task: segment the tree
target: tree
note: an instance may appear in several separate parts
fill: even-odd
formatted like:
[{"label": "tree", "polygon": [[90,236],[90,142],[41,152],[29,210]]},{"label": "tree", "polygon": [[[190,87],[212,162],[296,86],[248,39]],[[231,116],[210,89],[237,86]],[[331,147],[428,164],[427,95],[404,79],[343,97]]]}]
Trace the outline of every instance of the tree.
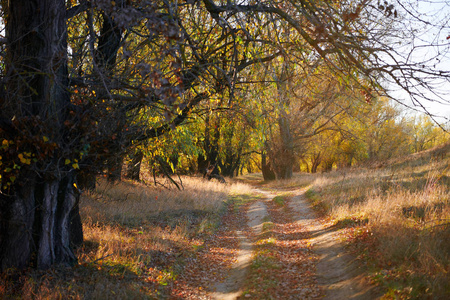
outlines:
[{"label": "tree", "polygon": [[[299,50],[291,53],[317,60],[356,83],[369,82],[361,87],[368,94],[382,91],[380,81],[390,78],[409,91],[408,78],[425,85],[427,79],[416,74],[449,79],[448,72],[441,73],[428,64],[424,67],[400,59],[389,52],[397,49],[379,38],[386,18],[394,18],[393,8],[380,7],[368,1],[288,1],[281,3],[273,1],[250,1],[241,3],[209,0],[182,2],[135,0],[131,1],[83,0],[16,0],[0,2],[6,34],[1,40],[0,131],[1,142],[0,189],[0,268],[35,266],[44,269],[55,263],[72,264],[76,259],[71,248],[70,222],[79,194],[77,182],[80,169],[89,174],[100,172],[108,164],[118,170],[127,151],[137,143],[156,139],[185,122],[199,104],[226,90],[229,105],[235,100],[234,92],[244,84],[239,82],[239,75],[253,65],[266,63],[290,52],[282,50],[297,46]],[[279,26],[288,27],[284,39],[273,39],[270,30]],[[144,110],[149,118],[138,118]],[[391,59],[382,60],[382,52]]]},{"label": "tree", "polygon": [[431,118],[425,115],[414,116],[410,121],[410,131],[411,141],[410,141],[413,152],[418,152],[426,150],[434,146],[439,144],[439,137],[444,133],[440,128],[436,127]]},{"label": "tree", "polygon": [[399,110],[389,104],[387,98],[380,98],[374,106],[376,106],[371,113],[366,116],[364,131],[360,136],[364,136],[365,142],[367,149],[367,157],[369,161],[379,161],[388,159],[397,156],[408,153],[407,143],[408,139],[403,126],[395,119],[399,117]]},{"label": "tree", "polygon": [[74,154],[69,148],[72,143],[70,133],[64,125],[65,121],[70,120],[71,111],[67,62],[67,38],[65,8],[65,1],[19,1],[9,3],[6,22],[6,32],[9,44],[5,60],[7,64],[5,72],[9,79],[3,82],[4,86],[2,98],[2,161],[5,166],[2,173],[2,193],[0,197],[1,212],[0,249],[0,266],[2,270],[12,266],[23,268],[29,264],[34,253],[35,259],[34,264],[40,268],[46,268],[55,263],[73,263],[76,259],[70,246],[69,216],[76,203],[79,194],[75,184],[75,167],[64,163],[64,158]]},{"label": "tree", "polygon": [[[119,15],[114,3],[98,3],[98,14],[86,0],[67,10],[65,0],[43,0],[39,1],[26,1],[2,2],[6,32],[6,42],[2,58],[5,65],[2,81],[1,108],[1,185],[0,204],[1,208],[0,263],[1,270],[11,267],[23,268],[32,265],[39,268],[46,268],[56,263],[72,264],[77,260],[72,250],[74,236],[70,234],[81,229],[78,221],[76,230],[71,231],[72,218],[79,220],[77,205],[79,194],[76,177],[78,169],[88,162],[97,165],[116,156],[108,154],[110,150],[121,156],[121,147],[125,147],[130,141],[123,117],[137,109],[136,103],[127,104],[127,97],[112,88],[119,63],[116,60],[122,40],[123,30],[133,22],[125,18],[122,11]],[[70,43],[66,21],[72,16],[77,26],[87,25],[77,32],[84,35],[85,45]],[[156,89],[160,94],[171,93],[180,88],[176,86]],[[162,35],[171,36],[167,26],[158,31]],[[125,1],[117,1],[118,9],[126,9]],[[142,19],[144,12],[131,11]],[[77,73],[68,69],[70,59],[72,68],[78,69]],[[94,28],[100,28],[97,36]]]}]

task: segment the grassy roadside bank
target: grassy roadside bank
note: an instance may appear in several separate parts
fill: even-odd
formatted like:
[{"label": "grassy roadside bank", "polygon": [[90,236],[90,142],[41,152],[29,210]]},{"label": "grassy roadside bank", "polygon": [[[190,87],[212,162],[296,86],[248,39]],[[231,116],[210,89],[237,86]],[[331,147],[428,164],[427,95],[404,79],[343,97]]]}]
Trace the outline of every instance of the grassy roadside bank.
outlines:
[{"label": "grassy roadside bank", "polygon": [[384,289],[384,299],[450,299],[450,143],[437,148],[405,157],[395,159],[368,168],[364,167],[340,170],[321,174],[295,174],[291,180],[267,182],[260,186],[264,188],[289,190],[308,187],[306,195],[312,205],[322,216],[335,222],[338,227],[342,228],[349,248],[367,268],[371,281]]},{"label": "grassy roadside bank", "polygon": [[[218,232],[227,230],[227,216],[230,209],[234,210],[234,198],[244,197],[251,187],[241,183],[220,184],[216,182],[186,177],[183,181],[184,190],[170,189],[145,185],[133,182],[123,182],[112,186],[100,178],[96,191],[83,196],[80,205],[84,229],[85,242],[76,252],[79,262],[74,268],[56,267],[47,271],[29,270],[22,272],[11,270],[3,274],[0,280],[0,298],[5,299],[188,299],[195,299],[195,295],[202,292],[202,286],[190,277],[191,282],[182,281],[186,267],[203,255],[206,247],[221,247],[209,244]],[[217,257],[203,257],[207,269],[217,261],[227,261],[233,254],[229,252],[216,254]],[[222,266],[216,264],[217,270]]]},{"label": "grassy roadside bank", "polygon": [[312,187],[306,194],[312,204],[335,220],[337,225],[346,228],[347,241],[355,253],[368,267],[372,281],[385,289],[385,299],[450,299],[450,291],[450,152],[448,148],[434,150],[387,162],[383,168],[371,169],[362,168],[335,172],[319,175],[313,180]]}]

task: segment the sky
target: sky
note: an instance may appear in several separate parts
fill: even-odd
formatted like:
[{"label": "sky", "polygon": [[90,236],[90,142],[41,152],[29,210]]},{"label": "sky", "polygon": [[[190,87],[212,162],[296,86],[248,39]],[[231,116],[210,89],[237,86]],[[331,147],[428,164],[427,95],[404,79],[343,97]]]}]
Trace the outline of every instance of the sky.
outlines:
[{"label": "sky", "polygon": [[[450,76],[450,0],[398,0],[396,6],[399,12],[402,12],[406,19],[404,24],[408,24],[409,28],[416,30],[414,42],[408,46],[414,45],[414,49],[410,57],[411,61],[426,61],[427,65],[435,67],[440,70],[446,71]],[[434,100],[433,102],[419,99],[421,105],[423,105],[431,114],[436,115],[436,121],[450,124],[450,84],[449,80],[441,80],[435,79],[432,83],[441,94],[437,96],[426,90],[421,90],[426,96]],[[397,90],[392,93],[392,96],[410,106],[414,106],[411,102],[409,95],[406,92]],[[421,112],[422,110],[419,105],[414,107]],[[438,28],[431,24],[439,24]],[[395,90],[397,88],[391,87]]]}]

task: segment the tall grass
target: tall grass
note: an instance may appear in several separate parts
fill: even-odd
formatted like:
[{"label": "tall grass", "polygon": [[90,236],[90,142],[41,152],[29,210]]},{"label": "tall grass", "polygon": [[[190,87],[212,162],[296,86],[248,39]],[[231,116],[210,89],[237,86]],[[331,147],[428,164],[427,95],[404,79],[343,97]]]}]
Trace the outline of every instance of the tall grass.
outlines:
[{"label": "tall grass", "polygon": [[169,185],[165,186],[149,186],[142,183],[130,181],[124,181],[119,184],[112,184],[101,178],[97,182],[97,186],[95,191],[84,195],[81,201],[81,211],[85,221],[92,223],[110,221],[112,220],[122,224],[137,225],[144,220],[162,213],[182,213],[187,211],[191,212],[195,211],[212,212],[219,210],[228,199],[230,195],[238,193],[250,193],[250,186],[237,182],[232,182],[228,184],[221,184],[216,181],[207,181],[197,177],[181,177],[183,190],[179,190],[174,186]]},{"label": "tall grass", "polygon": [[320,202],[330,216],[340,224],[355,226],[363,223],[365,228],[353,231],[353,241],[359,245],[361,254],[373,268],[373,278],[386,287],[388,297],[413,298],[431,297],[437,299],[450,298],[450,182],[450,144],[442,147],[419,154],[387,162],[384,168],[378,169],[362,168],[338,171],[320,175],[315,178],[308,193],[309,197]]},{"label": "tall grass", "polygon": [[179,190],[167,183],[165,187],[132,182],[123,182],[113,185],[100,177],[95,191],[83,195],[80,202],[80,210],[83,223],[84,243],[77,251],[78,263],[74,268],[58,266],[47,271],[31,270],[25,273],[13,271],[4,273],[0,278],[0,299],[165,299],[171,297],[172,287],[177,277],[183,270],[184,261],[191,258],[202,245],[209,234],[217,230],[224,207],[233,195],[250,193],[251,188],[243,183],[233,182],[226,184],[196,178],[182,177],[183,189]]}]

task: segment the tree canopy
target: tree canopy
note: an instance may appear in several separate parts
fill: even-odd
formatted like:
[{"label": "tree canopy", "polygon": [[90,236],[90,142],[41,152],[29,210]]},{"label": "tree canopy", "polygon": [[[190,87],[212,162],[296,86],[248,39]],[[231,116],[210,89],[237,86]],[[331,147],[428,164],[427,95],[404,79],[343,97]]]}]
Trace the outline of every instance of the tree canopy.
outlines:
[{"label": "tree canopy", "polygon": [[[290,178],[295,157],[316,157],[326,146],[315,149],[301,141],[325,131],[341,132],[324,142],[337,144],[350,158],[356,155],[356,142],[344,116],[357,115],[364,105],[382,96],[389,97],[390,82],[405,91],[422,107],[425,100],[446,101],[440,90],[443,83],[448,84],[450,73],[441,62],[449,59],[448,16],[428,21],[415,5],[415,1],[382,2],[365,0],[357,1],[231,1],[195,0],[191,1],[105,0],[16,0],[1,2],[2,25],[0,79],[0,191],[0,268],[34,266],[45,268],[55,263],[71,263],[75,261],[72,247],[80,228],[77,208],[80,178],[107,170],[112,179],[120,173],[124,157],[145,150],[155,159],[169,163],[172,169],[183,160],[179,152],[191,152],[197,159],[198,169],[214,164],[228,175],[236,174],[242,165],[251,166],[253,153],[267,155],[278,178]],[[426,40],[420,30],[419,23],[433,30],[434,37]],[[184,140],[168,150],[169,133]],[[383,126],[375,135],[397,130],[394,123]],[[435,51],[419,60],[418,50],[430,47]],[[184,129],[174,132],[177,127],[184,124]]]}]

